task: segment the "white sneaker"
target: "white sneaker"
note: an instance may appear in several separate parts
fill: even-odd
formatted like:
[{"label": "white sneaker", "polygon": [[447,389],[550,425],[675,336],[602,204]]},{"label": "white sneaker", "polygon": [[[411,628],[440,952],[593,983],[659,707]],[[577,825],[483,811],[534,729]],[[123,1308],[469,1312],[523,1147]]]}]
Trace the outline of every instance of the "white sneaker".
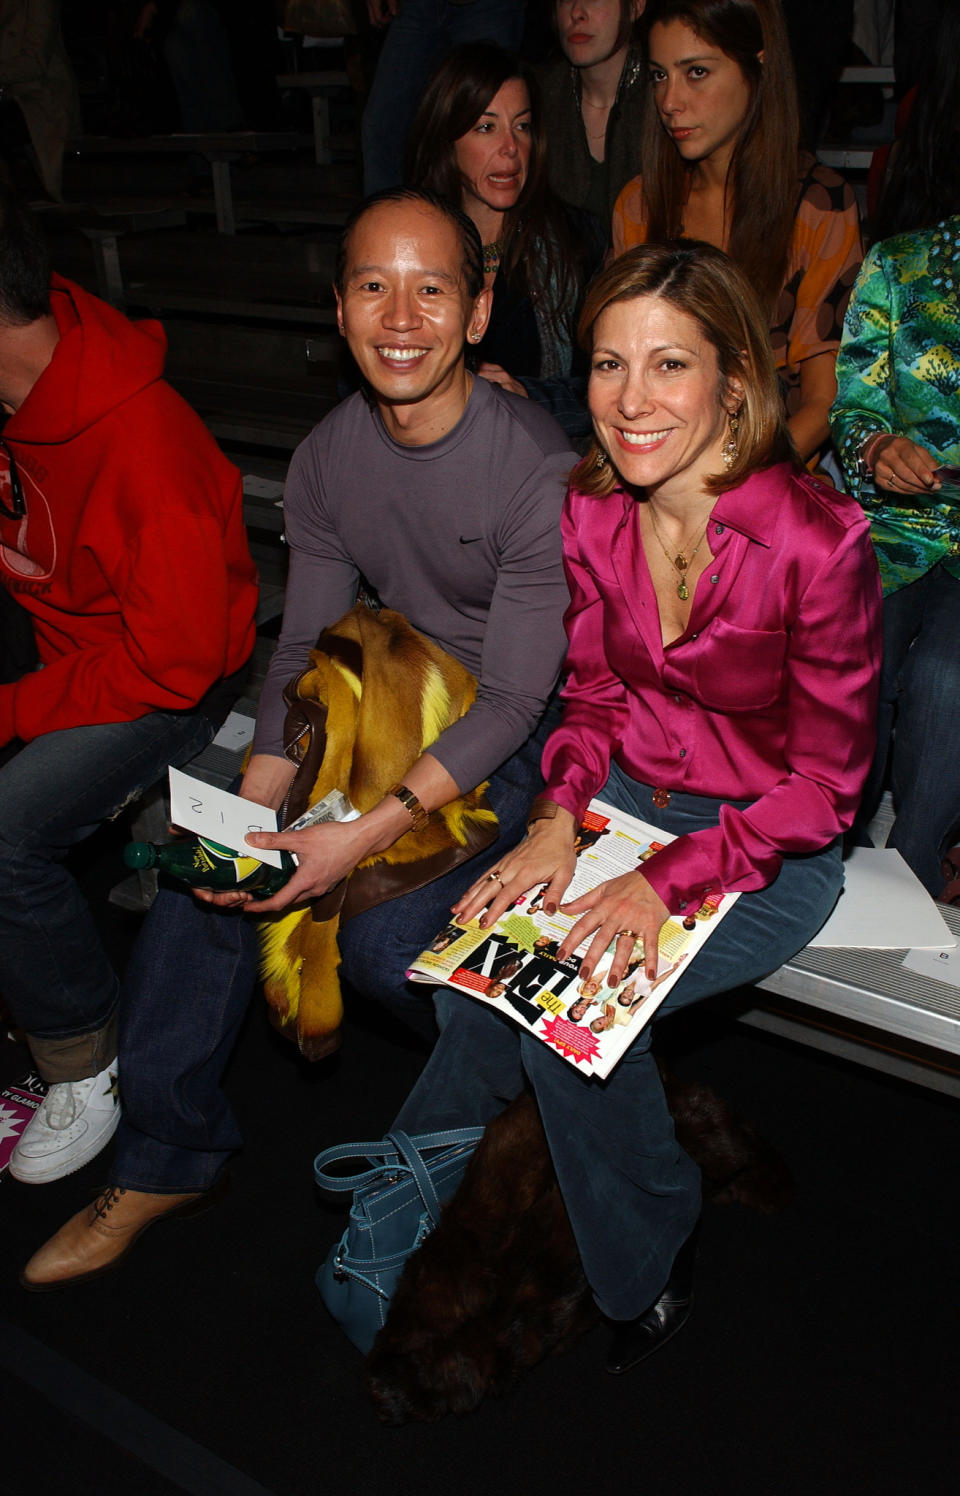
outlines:
[{"label": "white sneaker", "polygon": [[120,1110],[117,1092],[117,1065],[116,1061],[94,1077],[52,1085],[38,1110],[28,1124],[10,1159],[9,1172],[14,1178],[27,1183],[51,1182],[77,1171],[97,1155],[111,1139],[119,1122]]}]

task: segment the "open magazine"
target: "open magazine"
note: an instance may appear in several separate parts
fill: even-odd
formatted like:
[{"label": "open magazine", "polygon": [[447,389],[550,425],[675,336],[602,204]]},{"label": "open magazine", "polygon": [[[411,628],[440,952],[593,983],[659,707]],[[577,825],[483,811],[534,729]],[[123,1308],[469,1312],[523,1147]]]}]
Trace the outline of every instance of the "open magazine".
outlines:
[{"label": "open magazine", "polygon": [[[660,930],[657,977],[652,981],[645,976],[643,942],[637,940],[623,979],[615,989],[605,984],[614,953],[610,947],[589,982],[581,982],[579,972],[589,941],[583,943],[566,961],[558,961],[557,949],[575,921],[559,912],[550,917],[542,911],[542,887],[521,898],[487,931],[475,920],[446,926],[408,972],[411,980],[444,984],[483,1001],[519,1023],[586,1074],[606,1078],[739,895],[709,895],[698,909],[690,909],[685,917],[670,916]],[[592,800],[576,839],[577,862],[574,877],[565,898],[571,900],[604,882],[632,870],[674,837],[598,800]]]}]

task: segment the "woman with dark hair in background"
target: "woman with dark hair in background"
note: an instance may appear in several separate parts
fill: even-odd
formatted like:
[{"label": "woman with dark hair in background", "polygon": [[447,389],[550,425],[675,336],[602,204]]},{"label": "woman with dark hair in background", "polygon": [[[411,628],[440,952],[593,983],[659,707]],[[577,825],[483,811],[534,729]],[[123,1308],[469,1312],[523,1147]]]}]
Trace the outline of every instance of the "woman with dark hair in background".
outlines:
[{"label": "woman with dark hair in background", "polygon": [[843,179],[799,149],[799,126],[792,64],[780,0],[651,0],[645,13],[650,87],[641,150],[644,172],[624,189],[614,211],[613,240],[616,253],[637,243],[679,236],[696,238],[723,248],[747,274],[765,309],[791,435],[802,459],[813,459],[829,439],[829,409],[836,390],[834,367],[846,302],[862,256],[858,213],[854,195]]},{"label": "woman with dark hair in background", "polygon": [[867,509],[884,588],[884,656],[876,758],[864,804],[864,820],[876,806],[889,765],[896,820],[887,844],[898,849],[932,895],[960,901],[960,847],[950,848],[960,829],[960,778],[954,761],[960,718],[960,402],[960,2],[953,0],[944,12],[940,36],[900,145],[878,219],[878,231],[892,235],[875,244],[866,258],[851,299],[837,363],[838,392],[831,418],[849,489]]},{"label": "woman with dark hair in background", "polygon": [[529,396],[550,409],[570,437],[583,437],[590,429],[583,398],[586,367],[574,358],[574,329],[583,289],[603,250],[599,226],[586,214],[577,214],[557,199],[547,183],[546,148],[538,87],[530,71],[515,57],[489,42],[455,48],[435,71],[425,91],[411,131],[406,174],[409,184],[433,191],[462,208],[475,224],[483,241],[485,280],[494,290],[492,317],[478,349],[480,374],[519,395]]}]

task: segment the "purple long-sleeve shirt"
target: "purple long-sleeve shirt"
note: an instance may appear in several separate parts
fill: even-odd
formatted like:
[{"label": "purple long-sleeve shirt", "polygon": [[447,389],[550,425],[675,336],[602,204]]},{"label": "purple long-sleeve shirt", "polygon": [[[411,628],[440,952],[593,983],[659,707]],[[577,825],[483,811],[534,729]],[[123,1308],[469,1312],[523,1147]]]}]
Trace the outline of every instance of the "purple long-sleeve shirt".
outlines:
[{"label": "purple long-sleeve shirt", "polygon": [[564,720],[548,740],[543,761],[548,796],[578,816],[607,780],[611,758],[638,783],[704,796],[756,801],[745,810],[724,806],[718,827],[680,837],[644,863],[644,875],[673,913],[708,890],[755,890],[774,881],[785,853],[809,853],[826,845],[852,821],[874,749],[876,696],[881,647],[879,578],[866,518],[851,498],[783,464],[753,475],[742,486],[719,496],[707,532],[712,557],[698,581],[686,630],[664,648],[657,601],[642,545],[634,500],[620,490],[604,500],[571,491],[563,518],[564,553],[572,599],[565,621],[569,638]]},{"label": "purple long-sleeve shirt", "polygon": [[562,616],[569,599],[562,568],[559,524],[567,473],[576,459],[559,427],[543,409],[477,378],[461,421],[439,441],[423,446],[403,446],[390,438],[376,409],[360,393],[349,398],[316,427],[295,453],[285,487],[284,516],[290,563],[283,628],[262,694],[253,751],[281,755],[284,713],[282,687],[303,668],[321,630],[341,617],[354,604],[361,574],[387,605],[464,664],[479,679],[477,700],[465,717],[445,731],[429,749],[463,790],[480,783],[522,744],[537,723],[559,671],[564,651]]}]

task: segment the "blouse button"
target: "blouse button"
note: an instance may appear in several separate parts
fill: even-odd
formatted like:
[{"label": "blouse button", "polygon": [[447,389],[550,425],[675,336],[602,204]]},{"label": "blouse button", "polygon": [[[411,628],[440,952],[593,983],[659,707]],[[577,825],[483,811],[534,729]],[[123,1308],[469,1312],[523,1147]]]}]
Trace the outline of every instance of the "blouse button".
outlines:
[{"label": "blouse button", "polygon": [[711,584],[715,584],[719,582],[719,574],[715,574],[710,577]]},{"label": "blouse button", "polygon": [[699,636],[699,632],[694,632],[690,637],[691,641],[696,640]]},{"label": "blouse button", "polygon": [[684,748],[679,749],[679,757],[682,759],[686,757],[687,750]]},{"label": "blouse button", "polygon": [[715,535],[722,535],[725,531],[725,526],[722,524],[717,524],[715,528]]}]

